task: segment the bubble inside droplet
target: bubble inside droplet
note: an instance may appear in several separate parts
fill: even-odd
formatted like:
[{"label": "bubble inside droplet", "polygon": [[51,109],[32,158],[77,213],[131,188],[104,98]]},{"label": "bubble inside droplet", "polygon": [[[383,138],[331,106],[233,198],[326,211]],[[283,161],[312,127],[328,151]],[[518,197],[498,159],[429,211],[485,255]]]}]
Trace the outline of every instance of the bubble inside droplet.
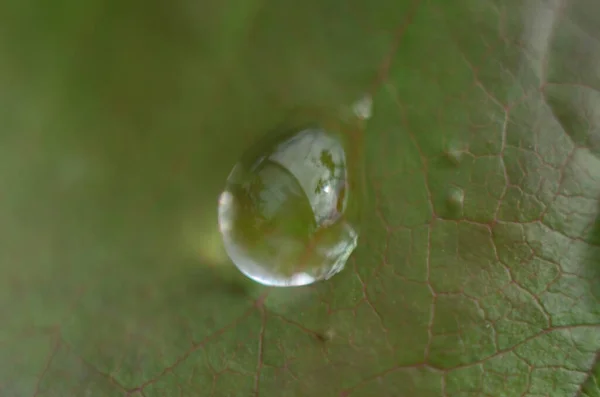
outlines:
[{"label": "bubble inside droplet", "polygon": [[343,146],[337,138],[318,127],[310,127],[284,137],[260,151],[249,151],[234,168],[228,178],[225,189],[219,199],[218,213],[220,229],[226,250],[233,263],[248,277],[262,284],[272,286],[300,286],[327,279],[342,270],[348,258],[357,245],[358,233],[346,216],[350,195],[347,161]]}]

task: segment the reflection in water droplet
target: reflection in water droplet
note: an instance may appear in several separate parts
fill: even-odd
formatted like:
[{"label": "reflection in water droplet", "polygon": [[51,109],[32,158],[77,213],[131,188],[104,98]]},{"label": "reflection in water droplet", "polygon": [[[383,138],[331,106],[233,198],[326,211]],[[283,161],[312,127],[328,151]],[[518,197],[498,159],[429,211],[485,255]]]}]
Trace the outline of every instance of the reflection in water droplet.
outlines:
[{"label": "reflection in water droplet", "polygon": [[345,263],[357,244],[358,234],[345,215],[349,200],[347,163],[344,148],[337,139],[323,130],[315,127],[305,129],[272,145],[262,153],[249,153],[234,168],[228,178],[225,191],[220,196],[218,209],[219,225],[227,253],[235,265],[248,277],[262,284],[272,286],[298,286],[329,278],[343,269]]}]

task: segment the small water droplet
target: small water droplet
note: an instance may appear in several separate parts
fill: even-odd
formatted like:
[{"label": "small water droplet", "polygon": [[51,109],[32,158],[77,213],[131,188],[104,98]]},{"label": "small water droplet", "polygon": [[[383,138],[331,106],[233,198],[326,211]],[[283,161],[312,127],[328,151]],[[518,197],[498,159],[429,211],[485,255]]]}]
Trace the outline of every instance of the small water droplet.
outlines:
[{"label": "small water droplet", "polygon": [[327,340],[331,340],[334,339],[335,335],[336,335],[334,330],[332,329],[327,329],[324,335],[326,336]]},{"label": "small water droplet", "polygon": [[446,149],[445,154],[446,158],[455,166],[460,164],[463,158],[464,154],[464,150],[461,148],[457,146],[450,146]]},{"label": "small water droplet", "polygon": [[452,185],[448,194],[447,199],[447,203],[451,210],[456,213],[461,212],[463,208],[464,202],[464,197],[465,195],[463,189]]},{"label": "small water droplet", "polygon": [[358,233],[345,215],[351,199],[346,154],[342,143],[333,135],[318,127],[308,127],[282,137],[259,149],[249,151],[233,169],[228,178],[224,192],[220,195],[218,209],[219,225],[225,248],[231,260],[242,273],[259,283],[270,286],[296,286],[305,285],[329,278],[343,269],[348,258],[357,245]]},{"label": "small water droplet", "polygon": [[352,106],[354,114],[360,119],[365,120],[371,117],[372,113],[373,101],[371,96],[366,93],[365,95],[355,102],[354,102]]}]

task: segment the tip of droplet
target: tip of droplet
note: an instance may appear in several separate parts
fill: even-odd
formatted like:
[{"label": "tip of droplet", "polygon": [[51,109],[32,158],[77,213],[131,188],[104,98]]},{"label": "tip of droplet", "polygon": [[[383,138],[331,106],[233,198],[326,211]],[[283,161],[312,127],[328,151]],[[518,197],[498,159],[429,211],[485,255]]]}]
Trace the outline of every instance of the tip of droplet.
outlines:
[{"label": "tip of droplet", "polygon": [[365,93],[360,99],[353,103],[352,107],[354,115],[363,120],[370,118],[372,114],[373,101],[371,96]]}]

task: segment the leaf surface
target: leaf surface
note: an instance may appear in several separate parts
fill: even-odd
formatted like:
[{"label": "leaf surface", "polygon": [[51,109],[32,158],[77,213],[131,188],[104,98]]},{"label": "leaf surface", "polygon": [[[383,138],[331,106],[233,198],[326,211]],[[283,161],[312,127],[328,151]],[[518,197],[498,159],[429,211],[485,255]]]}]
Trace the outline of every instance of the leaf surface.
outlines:
[{"label": "leaf surface", "polygon": [[[194,2],[183,0],[167,5],[157,1],[59,2],[50,7],[33,2],[7,2],[0,6],[0,193],[0,270],[0,393],[4,396],[296,396],[599,397],[597,356],[600,346],[600,20],[593,1],[372,1]],[[366,126],[364,146],[368,184],[367,214],[358,249],[344,271],[328,281],[307,288],[265,289],[244,279],[227,260],[216,227],[216,199],[232,166],[251,143],[286,118],[292,108],[307,106],[333,108],[348,104],[367,90],[374,95],[373,117]]]}]

